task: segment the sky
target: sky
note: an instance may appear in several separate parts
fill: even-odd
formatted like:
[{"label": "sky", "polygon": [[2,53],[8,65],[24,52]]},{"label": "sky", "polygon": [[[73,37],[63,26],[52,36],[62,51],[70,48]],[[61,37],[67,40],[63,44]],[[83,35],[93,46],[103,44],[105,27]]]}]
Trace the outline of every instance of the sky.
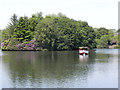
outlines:
[{"label": "sky", "polygon": [[38,12],[42,12],[44,17],[47,15],[52,14],[56,14],[60,13],[60,12],[64,14],[68,17],[75,20],[87,21],[89,25],[93,27],[93,28],[97,28],[104,27],[108,29],[118,29],[118,1],[120,0],[0,0],[0,29],[4,29],[8,25],[10,21],[10,17],[14,14],[17,14],[18,17],[22,16],[26,16],[31,17],[31,15],[36,13]]}]

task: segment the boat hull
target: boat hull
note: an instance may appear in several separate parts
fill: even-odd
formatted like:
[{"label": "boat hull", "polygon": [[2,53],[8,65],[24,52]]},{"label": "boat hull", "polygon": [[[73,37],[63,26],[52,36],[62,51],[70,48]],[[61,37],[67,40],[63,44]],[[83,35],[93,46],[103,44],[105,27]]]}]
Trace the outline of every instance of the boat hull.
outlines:
[{"label": "boat hull", "polygon": [[83,50],[79,50],[79,55],[88,55],[89,51]]}]

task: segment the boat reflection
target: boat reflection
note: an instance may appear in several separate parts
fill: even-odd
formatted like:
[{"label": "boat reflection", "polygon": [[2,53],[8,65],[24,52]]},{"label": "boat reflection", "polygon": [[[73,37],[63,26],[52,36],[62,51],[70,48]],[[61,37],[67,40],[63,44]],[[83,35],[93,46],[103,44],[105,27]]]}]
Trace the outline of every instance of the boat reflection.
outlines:
[{"label": "boat reflection", "polygon": [[88,62],[88,55],[79,55],[79,59],[80,63],[83,62]]}]

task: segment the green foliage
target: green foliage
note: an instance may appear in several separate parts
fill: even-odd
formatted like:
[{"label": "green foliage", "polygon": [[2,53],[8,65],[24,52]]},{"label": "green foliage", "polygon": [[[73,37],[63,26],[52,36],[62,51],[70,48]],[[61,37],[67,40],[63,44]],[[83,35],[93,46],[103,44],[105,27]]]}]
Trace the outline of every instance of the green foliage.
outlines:
[{"label": "green foliage", "polygon": [[117,49],[120,49],[120,45],[117,45],[113,48]]},{"label": "green foliage", "polygon": [[120,34],[119,34],[115,36],[114,35],[113,39],[118,41],[117,44],[118,45],[120,45]]},{"label": "green foliage", "polygon": [[9,41],[9,42],[6,47],[6,48],[3,49],[7,50],[18,50],[18,47],[16,45],[19,43],[17,39],[11,38]]},{"label": "green foliage", "polygon": [[39,23],[43,18],[42,13],[42,12],[40,12],[36,14],[35,15]]},{"label": "green foliage", "polygon": [[4,40],[4,42],[2,42],[2,46],[0,47],[4,50],[7,49],[7,45],[8,45],[10,40],[8,39],[9,40]]},{"label": "green foliage", "polygon": [[105,28],[100,28],[95,31],[96,35],[96,38],[99,39],[104,35],[106,35],[113,36],[113,32]]},{"label": "green foliage", "polygon": [[103,37],[102,35],[100,39],[96,39],[97,44],[97,48],[108,48],[108,35],[104,35]]},{"label": "green foliage", "polygon": [[109,34],[109,30],[105,28],[100,28],[96,30],[95,29],[96,39],[100,39],[102,37],[100,36],[107,35]]},{"label": "green foliage", "polygon": [[19,42],[23,43],[22,42],[26,41],[30,41],[31,37],[31,32],[29,28],[28,30],[28,24],[29,26],[28,21],[28,17],[24,16],[25,17],[20,17],[17,25],[16,24],[16,28],[14,30],[14,36],[13,34],[14,38],[16,38]]},{"label": "green foliage", "polygon": [[95,47],[95,34],[93,28],[88,25],[87,22],[77,21],[70,19],[63,15],[59,14],[57,15],[50,15],[45,17],[47,18],[42,19],[42,21],[38,23],[37,27],[36,25],[36,30],[34,35],[34,39],[36,40],[38,46],[42,47],[49,50],[67,50],[78,49],[79,46],[89,46],[90,48]]},{"label": "green foliage", "polygon": [[38,23],[38,20],[36,16],[31,16],[33,17],[29,18],[28,23],[28,31],[26,32],[30,32],[28,37],[27,35],[28,38],[30,35],[30,39],[31,41],[32,39],[34,34],[35,28]]},{"label": "green foliage", "polygon": [[[18,20],[16,14],[13,14],[13,15],[10,20],[12,20],[11,21],[7,27],[6,29],[2,30],[2,46],[3,44],[2,49],[13,50],[78,50],[78,47],[86,46],[90,48],[96,48],[94,47],[101,48],[108,48],[109,44],[111,44],[112,40],[117,40],[115,39],[119,37],[118,36],[114,37],[113,34],[113,32],[105,28],[102,28],[94,29],[88,25],[88,23],[84,21],[77,21],[73,19],[68,18],[68,17],[61,13],[57,14],[58,15],[52,14],[54,15],[48,15],[44,18],[43,19],[42,12],[39,13],[33,14],[32,17],[28,18],[27,16],[21,17]],[[31,43],[31,41],[34,41],[34,43]],[[119,42],[118,40],[118,45],[120,45]],[[17,48],[16,46],[17,44]]]},{"label": "green foliage", "polygon": [[9,39],[11,36],[9,32],[9,28],[5,28],[7,29],[2,30],[2,41]]},{"label": "green foliage", "polygon": [[14,33],[14,29],[15,29],[18,22],[17,16],[18,15],[14,14],[13,15],[10,19],[11,21],[8,26],[7,29],[9,30],[7,30],[9,34],[7,34],[11,37],[9,38],[12,38]]},{"label": "green foliage", "polygon": [[111,45],[113,39],[114,41],[114,33],[111,31],[105,28],[100,28],[96,30],[95,29],[96,39],[96,43],[97,43],[96,47],[99,48],[108,48],[109,46],[110,45]]},{"label": "green foliage", "polygon": [[103,35],[103,37],[102,35],[100,39],[96,39],[97,44],[97,48],[108,48],[111,43],[113,39],[111,36],[112,35]]}]

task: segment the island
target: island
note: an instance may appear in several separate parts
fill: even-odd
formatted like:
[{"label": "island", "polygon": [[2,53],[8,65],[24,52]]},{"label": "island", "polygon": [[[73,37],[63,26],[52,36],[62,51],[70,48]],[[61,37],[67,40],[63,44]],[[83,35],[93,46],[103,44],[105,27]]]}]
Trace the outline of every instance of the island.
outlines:
[{"label": "island", "polygon": [[118,39],[120,35],[119,32],[119,30],[114,31],[103,27],[99,28],[94,28],[87,23],[86,21],[76,20],[69,18],[65,15],[61,13],[56,14],[58,15],[53,14],[51,15],[47,15],[44,17],[42,16],[42,12],[38,12],[40,13],[33,14],[31,17],[23,16],[18,17],[16,14],[13,14],[13,16],[11,16],[10,21],[6,28],[2,30],[0,30],[1,45],[1,49],[4,51],[17,51],[15,50],[22,51],[24,50],[29,51],[43,51],[47,50],[52,51],[71,50],[78,50],[81,46],[92,48],[120,48],[120,39]]}]

